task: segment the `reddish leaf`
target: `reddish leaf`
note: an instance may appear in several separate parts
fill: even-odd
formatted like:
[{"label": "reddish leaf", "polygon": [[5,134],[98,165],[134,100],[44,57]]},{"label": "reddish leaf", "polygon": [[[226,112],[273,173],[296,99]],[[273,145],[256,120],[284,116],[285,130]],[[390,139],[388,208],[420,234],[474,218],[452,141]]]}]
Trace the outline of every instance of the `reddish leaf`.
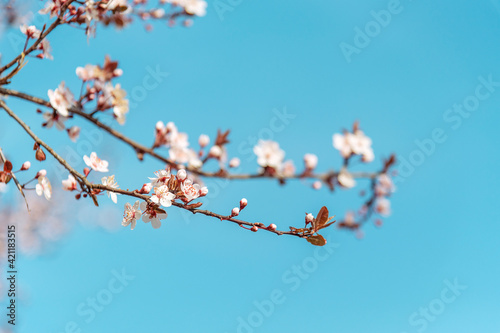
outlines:
[{"label": "reddish leaf", "polygon": [[313,245],[318,246],[324,246],[327,242],[323,236],[321,235],[315,235],[307,238],[307,241]]},{"label": "reddish leaf", "polygon": [[44,161],[46,159],[46,155],[45,154],[41,148],[38,148],[36,152],[35,156],[38,161]]},{"label": "reddish leaf", "polygon": [[217,135],[217,137],[214,144],[222,147],[225,143],[226,144],[230,142],[227,138],[230,132],[230,130],[228,130],[225,132],[221,132],[219,128]]},{"label": "reddish leaf", "polygon": [[8,173],[10,173],[12,170],[12,163],[8,160],[6,160],[4,164],[4,171]]},{"label": "reddish leaf", "polygon": [[327,206],[323,206],[318,213],[315,219],[312,224],[314,231],[318,231],[321,227],[323,225],[327,222],[329,213],[327,208],[325,207]]}]

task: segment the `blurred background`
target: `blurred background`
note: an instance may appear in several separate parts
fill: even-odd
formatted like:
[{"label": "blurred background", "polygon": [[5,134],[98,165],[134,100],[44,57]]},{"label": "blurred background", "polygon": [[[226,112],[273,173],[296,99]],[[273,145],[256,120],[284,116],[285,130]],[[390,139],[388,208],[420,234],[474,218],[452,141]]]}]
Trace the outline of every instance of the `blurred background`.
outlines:
[{"label": "blurred background", "polygon": [[[55,192],[50,204],[29,192],[31,205],[45,207],[29,217],[13,185],[1,197],[2,208],[14,210],[19,230],[17,322],[14,332],[237,332],[241,333],[288,332],[500,332],[498,213],[499,188],[500,55],[500,1],[439,1],[421,0],[272,2],[208,0],[207,16],[195,19],[192,27],[157,25],[148,33],[140,21],[121,31],[99,26],[96,38],[87,39],[82,30],[62,26],[50,36],[54,61],[31,59],[9,87],[45,98],[63,80],[76,95],[81,87],[74,70],[79,66],[103,63],[105,54],[118,61],[125,74],[116,80],[128,92],[131,106],[126,125],[112,126],[145,145],[152,145],[156,121],[172,121],[189,136],[193,146],[201,133],[214,137],[217,129],[231,129],[229,155],[242,158],[241,172],[256,172],[257,164],[251,148],[259,138],[276,140],[300,169],[304,153],[318,154],[320,172],[341,167],[341,156],[332,146],[332,136],[359,119],[362,130],[372,138],[376,158],[369,166],[355,166],[353,170],[377,170],[392,152],[398,156],[396,191],[391,200],[393,213],[380,228],[370,223],[363,228],[364,238],[336,228],[326,231],[327,247],[319,249],[294,237],[281,237],[265,232],[253,233],[209,217],[188,215],[172,208],[159,231],[139,221],[135,231],[121,227],[124,197],[115,205],[103,195],[99,210],[88,200],[77,200],[60,190],[60,181],[67,178],[50,156],[43,164],[34,160],[31,140],[5,113],[0,113],[0,145],[16,167],[31,159],[33,172],[46,168]],[[244,196],[250,203],[239,217],[246,220],[277,224],[280,229],[302,225],[304,212],[316,213],[325,204],[339,219],[362,203],[359,193],[369,185],[361,180],[353,191],[312,190],[310,182],[290,182],[285,186],[266,180],[229,182],[205,180],[210,192],[204,208],[227,214]],[[79,171],[85,166],[81,157],[93,151],[110,162],[110,174],[115,174],[121,188],[138,188],[164,166],[150,157],[138,163],[131,148],[75,119],[67,124],[83,126],[79,142],[72,143],[64,132],[41,128],[42,118],[31,104],[8,97],[7,104]],[[3,64],[19,53],[25,40],[18,28],[4,30],[0,43]],[[270,130],[272,118],[284,113],[291,115],[279,130]],[[157,72],[157,88],[145,90],[143,78]],[[6,291],[3,279],[2,308],[6,314]],[[41,3],[26,4],[27,10],[39,10]],[[100,182],[100,175],[90,174],[93,181]],[[35,17],[38,28],[44,20]]]}]

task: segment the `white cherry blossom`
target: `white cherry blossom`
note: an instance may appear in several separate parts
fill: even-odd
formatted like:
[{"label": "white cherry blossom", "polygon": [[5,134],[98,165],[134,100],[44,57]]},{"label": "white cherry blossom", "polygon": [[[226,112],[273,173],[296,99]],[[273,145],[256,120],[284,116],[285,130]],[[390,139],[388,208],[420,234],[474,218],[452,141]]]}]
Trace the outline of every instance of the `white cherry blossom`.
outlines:
[{"label": "white cherry blossom", "polygon": [[61,115],[65,117],[70,116],[68,111],[71,106],[75,103],[73,95],[70,90],[66,87],[64,82],[62,82],[57,89],[53,90],[48,89],[48,94],[50,101],[52,107]]},{"label": "white cherry blossom", "polygon": [[[112,176],[106,177],[102,177],[101,181],[103,185],[108,186],[113,188],[118,189],[119,187],[115,179],[115,177],[113,174]],[[108,195],[115,204],[117,203],[117,193],[111,191],[107,191]]]},{"label": "white cherry blossom", "polygon": [[35,187],[36,193],[39,197],[40,196],[44,195],[47,200],[50,200],[52,195],[52,190],[51,185],[47,177],[43,176],[39,176],[38,179],[38,185],[37,183]]},{"label": "white cherry blossom", "polygon": [[166,207],[170,207],[172,204],[172,202],[175,198],[175,194],[171,193],[167,185],[161,185],[163,186],[155,187],[154,189],[154,193],[151,197],[151,201],[162,206]]},{"label": "white cherry blossom", "polygon": [[283,150],[281,150],[278,143],[270,140],[259,140],[258,144],[254,147],[253,151],[257,156],[257,162],[260,166],[265,167],[271,167],[279,170],[284,159],[285,153]]},{"label": "white cherry blossom", "polygon": [[64,122],[69,118],[60,115],[59,113],[50,112],[46,112],[43,114],[43,118],[47,121],[45,123],[45,127],[50,128],[55,124],[56,128],[59,130],[65,130],[65,126]]},{"label": "white cherry blossom", "polygon": [[191,180],[187,180],[182,183],[181,184],[181,190],[186,198],[186,201],[189,202],[199,197],[200,195],[200,185],[196,184],[193,184]]},{"label": "white cherry blossom", "polygon": [[152,206],[148,206],[146,202],[142,202],[140,205],[141,210],[144,212],[142,216],[142,218],[143,222],[147,223],[151,222],[153,228],[157,229],[161,227],[161,219],[166,219],[168,215],[167,213],[162,213],[155,210]]},{"label": "white cherry blossom", "polygon": [[133,206],[129,203],[126,203],[125,206],[124,216],[122,221],[122,225],[126,227],[126,226],[130,225],[131,226],[131,230],[135,230],[134,229],[136,225],[136,221],[140,218],[141,218],[142,213],[140,209],[139,208],[140,202],[138,199]]},{"label": "white cherry blossom", "polygon": [[92,152],[89,158],[86,154],[83,158],[84,161],[87,166],[96,171],[101,172],[108,172],[108,162],[97,157],[97,154],[94,152]]},{"label": "white cherry blossom", "polygon": [[62,183],[63,189],[67,191],[72,191],[77,189],[77,182],[73,175],[70,174],[67,180],[63,180]]},{"label": "white cherry blossom", "polygon": [[150,185],[153,187],[158,187],[167,184],[171,176],[171,174],[170,169],[163,169],[155,172],[156,177],[150,178],[152,177],[148,177],[151,181]]}]

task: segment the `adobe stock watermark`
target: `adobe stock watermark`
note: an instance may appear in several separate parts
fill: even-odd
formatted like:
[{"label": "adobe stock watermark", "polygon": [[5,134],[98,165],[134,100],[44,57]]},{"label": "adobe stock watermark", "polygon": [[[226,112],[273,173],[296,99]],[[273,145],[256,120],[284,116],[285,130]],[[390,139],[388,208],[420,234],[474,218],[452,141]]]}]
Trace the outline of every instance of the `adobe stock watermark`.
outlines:
[{"label": "adobe stock watermark", "polygon": [[76,315],[84,322],[79,324],[78,321],[68,321],[62,330],[61,330],[56,333],[83,333],[82,326],[83,323],[88,325],[101,313],[109,306],[117,295],[123,292],[130,282],[134,280],[136,276],[128,275],[123,267],[120,271],[114,269],[111,272],[112,276],[104,288],[93,294],[77,305],[76,310]]},{"label": "adobe stock watermark", "polygon": [[254,310],[244,316],[238,316],[237,320],[237,325],[235,331],[237,333],[251,333],[255,332],[257,328],[261,327],[275,312],[278,307],[286,302],[287,298],[287,293],[295,292],[299,289],[303,282],[307,281],[317,270],[320,263],[324,262],[329,259],[332,255],[340,246],[340,244],[328,243],[322,247],[317,247],[312,255],[305,258],[298,264],[293,265],[283,273],[281,279],[284,287],[274,289],[270,292],[268,297],[262,300],[255,300],[253,303]]},{"label": "adobe stock watermark", "polygon": [[[446,310],[449,306],[457,300],[457,299],[468,286],[460,284],[460,283],[456,277],[452,282],[447,279],[443,281],[445,286],[441,291],[438,297],[434,298],[426,305],[419,307],[419,309],[411,314],[408,319],[408,324],[417,331],[415,332],[422,333],[427,329],[431,323],[435,322]],[[405,331],[400,333],[409,333]]]},{"label": "adobe stock watermark", "polygon": [[129,98],[129,103],[130,109],[134,109],[138,107],[139,103],[145,100],[151,91],[152,91],[159,87],[170,74],[168,72],[164,72],[160,69],[160,65],[156,65],[154,69],[150,66],[146,66],[145,70],[146,73],[142,80],[140,84],[137,85],[130,89]]},{"label": "adobe stock watermark", "polygon": [[215,0],[213,3],[213,7],[220,21],[224,21],[224,16],[226,12],[232,12],[245,1],[243,0]]},{"label": "adobe stock watermark", "polygon": [[347,63],[351,63],[353,54],[360,54],[362,50],[369,46],[372,40],[375,38],[391,23],[394,16],[400,14],[404,8],[400,1],[401,0],[390,0],[387,4],[386,9],[382,9],[377,11],[374,10],[370,11],[371,20],[366,23],[363,28],[356,26],[354,28],[354,35],[352,44],[345,42],[341,42],[339,45],[341,51]]},{"label": "adobe stock watermark", "polygon": [[[462,125],[464,120],[470,118],[475,112],[479,110],[481,103],[490,98],[497,90],[500,85],[500,81],[495,81],[491,73],[487,77],[481,76],[477,77],[478,83],[473,92],[462,100],[462,102],[453,104],[449,109],[445,110],[442,116],[444,122],[454,131],[458,130]],[[397,174],[394,178],[395,184],[403,182],[415,172],[416,168],[422,165],[432,155],[433,155],[439,146],[448,140],[447,130],[441,127],[436,127],[431,132],[429,137],[414,141],[416,148],[410,152],[407,156],[397,156],[398,164],[396,167]]]}]

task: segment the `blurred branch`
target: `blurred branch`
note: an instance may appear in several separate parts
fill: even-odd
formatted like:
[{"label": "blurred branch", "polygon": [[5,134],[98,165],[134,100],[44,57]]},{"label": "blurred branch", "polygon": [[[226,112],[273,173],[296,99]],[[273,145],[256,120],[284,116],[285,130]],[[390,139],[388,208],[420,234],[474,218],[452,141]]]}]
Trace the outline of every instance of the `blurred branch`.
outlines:
[{"label": "blurred branch", "polygon": [[[275,176],[263,173],[249,174],[236,174],[213,172],[207,172],[196,168],[181,166],[195,175],[210,178],[220,178],[236,180],[240,180],[262,178],[268,178],[281,180],[298,179],[316,179],[326,183],[330,180],[334,179],[338,176],[338,172],[332,171],[320,173],[297,174],[290,176]],[[121,133],[104,124],[90,114],[84,112],[80,109],[76,107],[72,107],[69,111],[74,115],[81,117],[85,119],[114,137],[128,145],[134,149],[138,153],[149,155],[160,161],[165,163],[174,168],[179,169],[180,165],[159,154],[151,148],[145,146],[127,137]],[[53,109],[49,101],[33,96],[17,91],[0,87],[0,94],[7,95],[23,99],[30,102]],[[381,173],[372,172],[351,172],[352,178],[363,179],[374,179]]]}]

